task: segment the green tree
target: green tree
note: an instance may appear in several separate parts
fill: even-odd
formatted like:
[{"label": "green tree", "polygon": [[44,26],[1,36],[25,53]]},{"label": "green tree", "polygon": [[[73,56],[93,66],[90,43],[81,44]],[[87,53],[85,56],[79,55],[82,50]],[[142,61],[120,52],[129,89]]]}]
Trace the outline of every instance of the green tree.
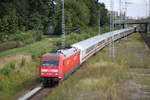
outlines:
[{"label": "green tree", "polygon": [[[53,26],[55,30],[55,34],[61,34],[61,23],[62,21],[61,16],[62,14],[61,9],[62,7],[61,0],[1,0],[0,3],[0,40],[5,37],[7,38],[8,37],[15,33],[16,34],[20,34],[20,33],[15,31],[20,31],[39,30],[44,32],[44,34],[47,30],[49,25]],[[99,9],[101,13],[101,25],[103,25],[108,24],[109,18],[107,15],[107,9],[106,9],[104,4],[100,3],[98,3],[98,0],[65,0],[65,19],[66,29],[67,33],[70,33],[71,29],[76,28],[76,27],[84,29],[84,27],[94,27],[98,25],[99,15]]]}]

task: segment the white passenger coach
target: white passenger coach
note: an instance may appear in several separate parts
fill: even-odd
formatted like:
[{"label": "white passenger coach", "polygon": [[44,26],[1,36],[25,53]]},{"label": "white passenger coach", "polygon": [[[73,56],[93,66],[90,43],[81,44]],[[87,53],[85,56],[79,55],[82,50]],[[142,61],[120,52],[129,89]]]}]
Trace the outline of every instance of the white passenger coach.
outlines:
[{"label": "white passenger coach", "polygon": [[86,60],[91,56],[107,45],[113,41],[115,41],[121,38],[125,37],[130,34],[134,32],[135,32],[135,28],[126,28],[128,29],[123,29],[115,31],[110,32],[95,36],[77,43],[76,43],[72,45],[71,46],[76,48],[80,50],[80,64],[84,62]]}]

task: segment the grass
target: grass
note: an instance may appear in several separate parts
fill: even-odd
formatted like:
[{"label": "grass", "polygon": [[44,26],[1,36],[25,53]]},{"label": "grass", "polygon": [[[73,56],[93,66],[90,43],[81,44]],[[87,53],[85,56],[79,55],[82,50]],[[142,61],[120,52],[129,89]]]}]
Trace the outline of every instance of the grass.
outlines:
[{"label": "grass", "polygon": [[[33,62],[29,62],[29,61],[27,62],[23,64],[23,62],[22,64],[22,60],[17,62],[12,62],[5,65],[0,71],[0,99],[3,100],[9,100],[7,99],[12,98],[12,99],[16,96],[13,96],[23,88],[30,84],[32,84],[34,81],[36,79],[38,70],[37,71],[38,66]],[[24,64],[23,67],[20,67],[20,65]]]},{"label": "grass", "polygon": [[56,49],[55,45],[52,44],[59,38],[55,37],[50,40],[51,39],[47,38],[41,41],[25,46],[25,47],[13,49],[1,52],[0,53],[0,62],[3,64],[0,64],[0,100],[9,100],[10,98],[13,100],[17,99],[16,98],[16,96],[22,89],[30,87],[33,84],[35,84],[38,77],[39,65],[39,61],[42,54],[53,50],[55,47]]},{"label": "grass", "polygon": [[[150,53],[149,51],[145,46],[145,45],[141,39],[139,34],[134,34],[127,39],[127,40],[123,39],[116,43],[115,45],[117,52],[115,52],[116,57],[113,59],[109,56],[108,52],[108,48],[106,48],[101,51],[94,56],[92,57],[83,64],[82,64],[80,69],[78,70],[67,79],[65,80],[56,87],[44,100],[121,100],[148,100],[148,98],[144,97],[139,97],[137,92],[137,88],[132,88],[134,87],[138,87],[135,85],[140,84],[140,86],[147,85],[149,84],[149,80],[147,76],[145,77],[141,77],[141,74],[139,78],[135,75],[130,74],[132,69],[133,69],[132,66],[137,66],[141,68],[145,67],[150,68],[150,62],[148,62],[149,58],[146,56]],[[138,50],[135,52],[135,48],[136,46]],[[140,51],[143,55],[138,55]],[[137,93],[137,96],[134,96],[134,93]],[[143,93],[145,91],[139,90]]]},{"label": "grass", "polygon": [[[51,48],[49,47],[53,44],[50,43],[51,41],[47,39],[44,39],[44,40],[36,42],[32,44],[30,44],[26,46],[25,47],[12,49],[5,51],[0,52],[0,58],[2,56],[15,54],[18,53],[22,53],[25,54],[23,53],[30,54],[36,54],[40,52],[45,51],[45,52],[49,50],[46,50]],[[44,49],[41,49],[42,48]]]}]

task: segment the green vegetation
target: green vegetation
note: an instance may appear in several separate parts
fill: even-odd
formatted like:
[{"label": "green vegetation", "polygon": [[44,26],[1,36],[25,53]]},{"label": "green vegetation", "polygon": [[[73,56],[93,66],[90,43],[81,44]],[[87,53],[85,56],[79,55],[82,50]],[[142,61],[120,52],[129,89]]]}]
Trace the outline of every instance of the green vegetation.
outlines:
[{"label": "green vegetation", "polygon": [[28,45],[24,47],[20,48],[13,49],[5,51],[1,51],[0,54],[0,99],[3,100],[8,100],[9,98],[16,99],[16,94],[20,93],[20,91],[31,86],[32,85],[37,83],[39,67],[39,61],[41,57],[41,55],[47,52],[51,51],[56,48],[53,43],[59,39],[56,37],[52,37],[54,38],[47,38],[41,41],[31,44]]},{"label": "green vegetation", "polygon": [[[26,85],[30,85],[34,83],[32,82],[35,82],[35,79],[38,71],[37,68],[38,67],[33,61],[31,62],[25,62],[27,63],[23,65],[25,66],[20,67],[20,63],[21,63],[19,59],[17,62],[13,62],[12,64],[12,62],[7,64],[1,69],[0,74],[0,99],[2,100],[6,100],[11,99],[9,98],[15,99],[15,96],[13,96],[22,89],[26,87],[28,86]],[[30,81],[31,80],[33,81]]]},{"label": "green vegetation", "polygon": [[[51,49],[54,50],[58,49],[61,43],[61,41],[60,36],[50,36],[37,42],[33,43],[21,48],[17,48],[3,51],[0,51],[0,57],[7,56],[5,55],[19,54],[21,53],[30,55],[34,58],[35,56],[39,56],[44,53],[49,52]],[[73,32],[69,34],[66,35],[66,40],[67,38],[66,45],[66,46],[71,45],[69,44],[75,43],[79,41],[83,40],[96,35],[100,33],[97,32],[97,28],[86,28],[83,32],[82,30],[80,34],[74,33]],[[101,33],[107,32],[109,31],[109,27],[105,26],[100,29],[102,30]]]},{"label": "green vegetation", "polygon": [[[110,100],[117,100],[121,99],[130,100],[148,100],[150,99],[149,94],[150,89],[149,76],[150,71],[149,52],[148,48],[146,48],[144,43],[141,39],[139,34],[134,34],[127,39],[128,40],[123,39],[115,44],[116,48],[116,56],[114,60],[110,57],[109,56],[108,52],[108,48],[106,48],[101,51],[84,63],[79,70],[78,70],[72,75],[67,79],[58,85],[44,100],[98,100]],[[142,94],[146,92],[148,94]],[[137,75],[139,76],[141,77],[137,77]]]},{"label": "green vegetation", "polygon": [[[43,33],[46,34],[50,34],[54,33],[57,34],[61,34],[61,0],[1,0],[0,3],[0,43],[2,43],[8,41],[15,41],[17,45],[22,45],[33,42],[39,40],[41,40]],[[93,27],[97,26],[98,18],[99,18],[98,13],[99,9],[101,12],[101,16],[102,20],[101,22],[101,26],[108,24],[108,20],[107,11],[104,4],[98,3],[98,1],[94,0],[65,0],[65,17],[66,31],[69,35],[71,33],[70,32],[78,30],[78,34],[80,30],[81,31],[85,28],[89,27]],[[51,30],[50,26],[51,27],[53,28]]]},{"label": "green vegetation", "polygon": [[42,39],[42,32],[40,31],[30,31],[26,32],[16,31],[16,33],[15,34],[11,34],[8,36],[7,34],[7,39],[5,38],[3,38],[5,42],[0,43],[0,51],[2,51],[14,48],[25,46],[27,44],[29,44],[33,42],[38,41]]}]

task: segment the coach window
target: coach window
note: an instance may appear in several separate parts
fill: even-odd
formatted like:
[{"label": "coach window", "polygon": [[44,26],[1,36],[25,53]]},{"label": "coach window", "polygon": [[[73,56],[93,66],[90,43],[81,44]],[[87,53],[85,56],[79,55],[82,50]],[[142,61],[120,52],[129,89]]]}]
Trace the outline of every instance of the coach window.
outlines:
[{"label": "coach window", "polygon": [[102,43],[103,42],[99,42],[98,45],[100,46]]},{"label": "coach window", "polygon": [[94,47],[95,46],[93,46],[89,47],[86,51],[86,53],[90,52]]}]

